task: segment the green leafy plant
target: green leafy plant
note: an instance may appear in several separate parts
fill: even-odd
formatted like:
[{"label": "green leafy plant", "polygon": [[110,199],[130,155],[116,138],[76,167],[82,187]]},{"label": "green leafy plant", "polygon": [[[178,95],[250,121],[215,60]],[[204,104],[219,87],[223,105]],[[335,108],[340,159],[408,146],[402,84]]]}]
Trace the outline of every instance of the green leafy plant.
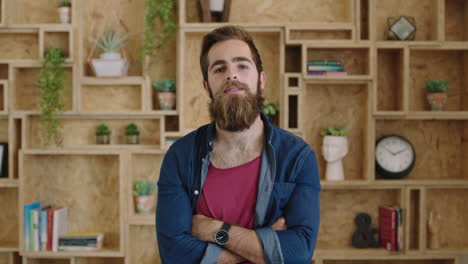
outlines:
[{"label": "green leafy plant", "polygon": [[72,6],[70,1],[63,1],[59,2],[58,6],[59,8],[62,7],[70,7]]},{"label": "green leafy plant", "polygon": [[39,80],[38,84],[40,91],[40,103],[41,112],[40,121],[42,134],[44,138],[44,145],[47,146],[51,143],[52,139],[58,147],[62,144],[63,139],[59,129],[60,123],[56,116],[63,111],[64,106],[63,99],[61,95],[61,92],[65,87],[64,83],[67,77],[64,69],[60,67],[65,62],[65,53],[61,50],[52,46],[48,51],[45,52],[43,61],[42,62],[42,67],[39,74]]},{"label": "green leafy plant", "polygon": [[322,130],[320,133],[321,136],[346,136],[347,134],[347,132],[345,128],[344,127],[336,126],[332,126]]},{"label": "green leafy plant", "polygon": [[169,79],[166,79],[162,80],[154,81],[152,84],[153,88],[157,89],[160,92],[175,92],[176,90],[176,84],[175,80]]},{"label": "green leafy plant", "polygon": [[110,131],[108,126],[104,124],[100,124],[97,128],[96,132],[96,136],[101,136],[110,135],[111,133],[111,131]]},{"label": "green leafy plant", "polygon": [[133,123],[129,124],[126,128],[126,132],[125,132],[127,136],[139,136],[140,134],[140,133],[138,129],[137,125],[136,125]]},{"label": "green leafy plant", "polygon": [[103,52],[108,53],[114,53],[121,49],[128,38],[128,33],[124,33],[120,31],[115,31],[111,28],[107,33],[100,37],[97,43],[97,45]]},{"label": "green leafy plant", "polygon": [[428,93],[441,93],[446,92],[447,89],[450,88],[450,84],[448,81],[444,80],[427,80],[425,83],[425,88]]},{"label": "green leafy plant", "polygon": [[156,192],[157,188],[157,186],[155,182],[144,180],[140,181],[135,181],[134,184],[134,189],[133,194],[136,196],[143,196],[152,195]]},{"label": "green leafy plant", "polygon": [[[175,7],[175,0],[144,0],[144,6],[146,12],[144,30],[144,39],[143,44],[139,58],[142,58],[146,56],[150,57],[156,54],[156,51],[167,47],[171,40],[174,36],[177,28],[173,16],[173,10]],[[160,29],[155,29],[156,20],[160,22]]]},{"label": "green leafy plant", "polygon": [[279,112],[279,105],[278,103],[268,102],[264,101],[266,102],[263,102],[262,112],[266,115],[274,116],[275,115]]}]

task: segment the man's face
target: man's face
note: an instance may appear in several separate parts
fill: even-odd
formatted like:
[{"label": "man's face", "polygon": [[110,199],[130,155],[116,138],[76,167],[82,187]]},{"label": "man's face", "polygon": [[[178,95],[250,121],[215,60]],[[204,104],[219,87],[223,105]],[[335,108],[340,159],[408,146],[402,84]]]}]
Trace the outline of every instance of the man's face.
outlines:
[{"label": "man's face", "polygon": [[242,41],[238,40],[227,40],[215,44],[208,53],[208,59],[209,63],[208,72],[208,82],[204,82],[204,86],[212,100],[209,106],[210,114],[212,118],[220,128],[230,131],[240,131],[249,128],[261,111],[261,107],[263,100],[262,92],[265,82],[265,73],[263,72],[259,75],[254,62],[248,45]]}]

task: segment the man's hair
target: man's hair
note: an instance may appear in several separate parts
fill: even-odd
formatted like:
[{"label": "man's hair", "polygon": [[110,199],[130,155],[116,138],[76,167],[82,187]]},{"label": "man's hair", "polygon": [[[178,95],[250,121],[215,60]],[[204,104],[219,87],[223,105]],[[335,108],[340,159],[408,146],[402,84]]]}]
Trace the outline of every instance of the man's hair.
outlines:
[{"label": "man's hair", "polygon": [[217,43],[222,41],[234,39],[240,40],[244,42],[249,46],[252,56],[254,62],[256,66],[257,70],[259,74],[263,71],[262,61],[259,53],[255,45],[251,36],[242,28],[238,26],[225,26],[216,29],[204,36],[202,44],[202,48],[200,56],[200,64],[203,75],[203,78],[206,82],[208,79],[208,70],[209,64],[208,57],[208,53],[212,46]]}]

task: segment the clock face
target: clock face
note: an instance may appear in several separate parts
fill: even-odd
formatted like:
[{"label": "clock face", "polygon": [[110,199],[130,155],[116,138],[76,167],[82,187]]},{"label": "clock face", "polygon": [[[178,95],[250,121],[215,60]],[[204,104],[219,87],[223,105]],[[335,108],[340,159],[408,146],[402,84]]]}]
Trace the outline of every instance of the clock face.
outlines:
[{"label": "clock face", "polygon": [[415,158],[415,154],[414,149],[407,139],[399,136],[385,136],[378,141],[376,148],[376,159],[377,165],[381,167],[384,171],[391,173],[399,173],[404,172],[411,169],[414,164]]}]

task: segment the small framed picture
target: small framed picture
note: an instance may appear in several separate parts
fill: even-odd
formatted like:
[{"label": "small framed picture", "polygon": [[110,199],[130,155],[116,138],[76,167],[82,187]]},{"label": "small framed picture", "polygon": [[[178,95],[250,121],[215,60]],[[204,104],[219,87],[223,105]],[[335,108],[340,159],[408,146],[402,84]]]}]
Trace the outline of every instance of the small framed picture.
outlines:
[{"label": "small framed picture", "polygon": [[0,178],[4,178],[8,177],[8,143],[2,142],[0,142]]},{"label": "small framed picture", "polygon": [[390,40],[414,40],[415,36],[416,28],[415,20],[413,17],[401,16],[399,17],[389,17],[388,19],[388,23],[389,27],[387,31],[387,39]]}]

